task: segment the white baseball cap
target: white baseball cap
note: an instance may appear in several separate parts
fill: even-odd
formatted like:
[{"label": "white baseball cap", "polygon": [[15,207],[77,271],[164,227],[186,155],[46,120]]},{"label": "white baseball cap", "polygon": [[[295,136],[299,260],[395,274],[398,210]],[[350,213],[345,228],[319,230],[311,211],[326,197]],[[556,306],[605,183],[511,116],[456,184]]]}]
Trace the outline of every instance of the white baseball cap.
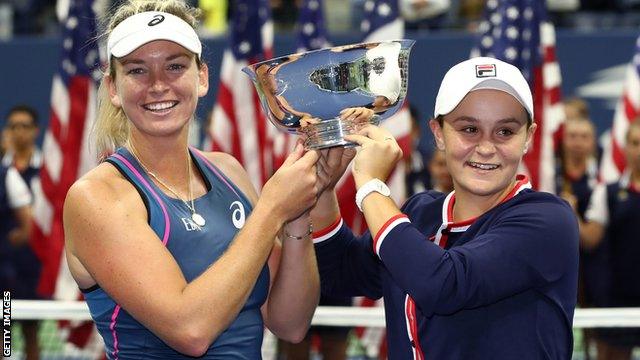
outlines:
[{"label": "white baseball cap", "polygon": [[476,57],[457,64],[446,73],[441,83],[435,103],[434,118],[440,115],[445,115],[453,111],[467,94],[472,91],[482,89],[491,89],[503,91],[513,96],[517,101],[521,103],[532,119],[534,120],[532,93],[526,80],[518,68],[510,64],[494,58],[484,57]]},{"label": "white baseball cap", "polygon": [[119,58],[127,55],[146,43],[157,40],[166,40],[174,42],[194,53],[200,58],[202,50],[202,45],[194,29],[187,22],[176,16],[165,12],[150,11],[136,14],[127,18],[121,22],[112,30],[107,43],[108,53],[114,57]]}]

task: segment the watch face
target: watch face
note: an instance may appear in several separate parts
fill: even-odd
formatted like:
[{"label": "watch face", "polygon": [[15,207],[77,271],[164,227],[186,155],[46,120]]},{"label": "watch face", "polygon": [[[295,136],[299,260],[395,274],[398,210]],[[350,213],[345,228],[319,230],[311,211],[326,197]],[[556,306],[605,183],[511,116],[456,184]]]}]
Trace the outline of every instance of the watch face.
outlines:
[{"label": "watch face", "polygon": [[376,184],[377,193],[378,192],[382,194],[382,195],[389,196],[390,194],[390,190],[386,185],[385,183],[381,181],[377,181]]}]

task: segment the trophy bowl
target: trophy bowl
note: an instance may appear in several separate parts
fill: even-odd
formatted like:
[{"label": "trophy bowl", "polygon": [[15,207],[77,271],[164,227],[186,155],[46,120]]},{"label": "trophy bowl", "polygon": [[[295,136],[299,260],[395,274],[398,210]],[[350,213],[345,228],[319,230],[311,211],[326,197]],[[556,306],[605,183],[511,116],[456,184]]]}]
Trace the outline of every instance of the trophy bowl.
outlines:
[{"label": "trophy bowl", "polygon": [[[258,93],[263,110],[269,120],[280,130],[304,136],[306,149],[318,149],[339,146],[355,145],[345,140],[342,136],[356,132],[365,123],[377,124],[394,114],[403,104],[407,90],[409,54],[415,40],[390,40],[333,47],[274,58],[245,67],[242,71],[250,76]],[[341,120],[340,113],[348,108],[367,115],[365,121],[360,117],[354,120],[349,117]]]}]

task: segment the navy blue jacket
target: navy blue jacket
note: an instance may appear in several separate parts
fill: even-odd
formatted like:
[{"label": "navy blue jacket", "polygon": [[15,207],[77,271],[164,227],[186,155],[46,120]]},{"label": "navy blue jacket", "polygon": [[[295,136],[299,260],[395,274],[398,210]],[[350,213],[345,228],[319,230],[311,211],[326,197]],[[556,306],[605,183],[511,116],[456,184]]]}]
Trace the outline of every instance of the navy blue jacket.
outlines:
[{"label": "navy blue jacket", "polygon": [[576,300],[578,265],[578,226],[573,212],[566,202],[551,194],[531,191],[521,182],[504,201],[478,218],[459,223],[452,222],[454,194],[445,195],[435,192],[425,192],[410,198],[402,209],[403,214],[389,220],[373,240],[368,232],[358,238],[341,222],[332,229],[324,229],[324,237],[315,239],[323,293],[341,296],[365,296],[376,299],[384,295],[389,359],[571,359],[573,345],[572,322]]}]

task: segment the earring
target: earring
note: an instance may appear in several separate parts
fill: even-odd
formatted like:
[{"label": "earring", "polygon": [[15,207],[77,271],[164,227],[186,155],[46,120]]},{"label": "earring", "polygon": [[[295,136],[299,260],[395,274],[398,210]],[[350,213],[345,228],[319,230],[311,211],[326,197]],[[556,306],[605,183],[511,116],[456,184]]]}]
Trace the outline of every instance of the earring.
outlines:
[{"label": "earring", "polygon": [[528,147],[525,147],[523,151],[523,154],[526,154],[528,151]]}]

